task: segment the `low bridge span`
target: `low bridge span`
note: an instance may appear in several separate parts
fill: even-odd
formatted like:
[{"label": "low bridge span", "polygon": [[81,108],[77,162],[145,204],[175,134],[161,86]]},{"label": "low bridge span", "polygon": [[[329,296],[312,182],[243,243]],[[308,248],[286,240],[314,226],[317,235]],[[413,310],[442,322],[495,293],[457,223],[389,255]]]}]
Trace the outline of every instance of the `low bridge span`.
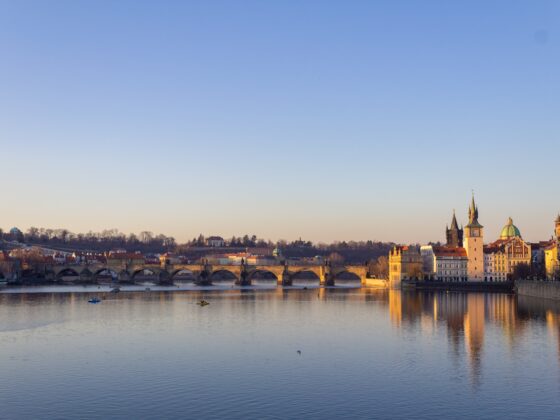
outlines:
[{"label": "low bridge span", "polygon": [[201,285],[208,285],[225,276],[234,279],[237,285],[250,285],[253,280],[260,277],[274,278],[279,285],[292,285],[293,281],[303,277],[317,279],[321,285],[335,285],[337,280],[344,279],[351,279],[358,280],[364,285],[368,274],[366,265],[249,265],[245,264],[239,265],[194,264],[153,265],[145,264],[116,266],[103,264],[93,265],[69,265],[53,266],[47,269],[45,274],[48,279],[55,281],[62,281],[69,276],[85,283],[96,283],[109,277],[116,283],[133,283],[141,276],[148,274],[159,284],[171,284],[180,278],[185,278]]}]

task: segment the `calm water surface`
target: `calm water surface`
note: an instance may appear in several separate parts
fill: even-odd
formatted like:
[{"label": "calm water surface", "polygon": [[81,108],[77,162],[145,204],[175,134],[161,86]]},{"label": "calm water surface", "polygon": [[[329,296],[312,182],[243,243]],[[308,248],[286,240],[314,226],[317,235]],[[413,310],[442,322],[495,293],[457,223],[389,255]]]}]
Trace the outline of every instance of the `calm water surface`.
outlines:
[{"label": "calm water surface", "polygon": [[[260,418],[451,418],[558,418],[560,414],[560,308],[552,303],[507,295],[397,292],[369,289],[343,288],[306,290],[258,287],[232,290],[218,287],[211,290],[141,291],[109,295],[100,305],[87,304],[89,294],[80,292],[0,293],[0,418]],[[212,304],[202,308],[195,303],[202,297]]]}]

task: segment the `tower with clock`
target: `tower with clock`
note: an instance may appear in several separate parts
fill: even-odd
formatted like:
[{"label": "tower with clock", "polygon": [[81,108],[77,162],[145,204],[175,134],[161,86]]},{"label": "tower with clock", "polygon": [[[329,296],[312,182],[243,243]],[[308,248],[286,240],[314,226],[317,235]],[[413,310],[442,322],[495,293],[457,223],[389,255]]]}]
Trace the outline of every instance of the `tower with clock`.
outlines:
[{"label": "tower with clock", "polygon": [[468,260],[467,265],[467,273],[469,281],[483,281],[484,276],[483,226],[478,221],[478,207],[476,206],[473,193],[472,201],[469,210],[469,224],[464,227],[464,231],[463,246],[466,251]]}]

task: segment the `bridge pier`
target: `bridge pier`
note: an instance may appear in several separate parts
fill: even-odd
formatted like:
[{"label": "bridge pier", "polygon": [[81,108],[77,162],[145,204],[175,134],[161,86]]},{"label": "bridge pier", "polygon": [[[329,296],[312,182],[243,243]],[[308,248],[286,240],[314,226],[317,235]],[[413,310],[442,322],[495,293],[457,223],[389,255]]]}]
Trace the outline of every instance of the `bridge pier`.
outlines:
[{"label": "bridge pier", "polygon": [[321,276],[320,277],[320,285],[325,286],[333,286],[335,285],[335,281],[334,276],[333,276],[329,273],[325,273]]},{"label": "bridge pier", "polygon": [[92,273],[85,270],[79,275],[80,282],[87,283],[92,283],[93,281],[93,275]]},{"label": "bridge pier", "polygon": [[249,278],[249,274],[244,267],[241,272],[238,279],[236,279],[235,284],[241,286],[247,286],[251,285],[251,279]]},{"label": "bridge pier", "polygon": [[171,275],[166,270],[162,270],[159,274],[158,277],[160,285],[161,284],[172,284],[172,282]]},{"label": "bridge pier", "polygon": [[123,270],[124,271],[119,272],[117,277],[119,284],[120,282],[127,283],[131,281],[131,277],[129,273],[128,272]]}]

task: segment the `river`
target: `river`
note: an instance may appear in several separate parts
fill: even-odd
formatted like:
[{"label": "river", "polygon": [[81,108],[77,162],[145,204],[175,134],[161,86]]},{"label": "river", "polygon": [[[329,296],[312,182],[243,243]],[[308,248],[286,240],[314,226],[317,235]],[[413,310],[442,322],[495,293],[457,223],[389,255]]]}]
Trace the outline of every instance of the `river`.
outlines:
[{"label": "river", "polygon": [[[86,303],[92,294],[77,288],[10,289],[0,297],[0,418],[227,418],[484,418],[557,418],[560,411],[560,307],[555,303],[503,294],[428,293],[391,291],[362,288],[296,288],[258,287],[123,291],[117,294],[96,291],[104,300],[98,304]],[[211,303],[207,306],[196,305],[201,298]]]}]

